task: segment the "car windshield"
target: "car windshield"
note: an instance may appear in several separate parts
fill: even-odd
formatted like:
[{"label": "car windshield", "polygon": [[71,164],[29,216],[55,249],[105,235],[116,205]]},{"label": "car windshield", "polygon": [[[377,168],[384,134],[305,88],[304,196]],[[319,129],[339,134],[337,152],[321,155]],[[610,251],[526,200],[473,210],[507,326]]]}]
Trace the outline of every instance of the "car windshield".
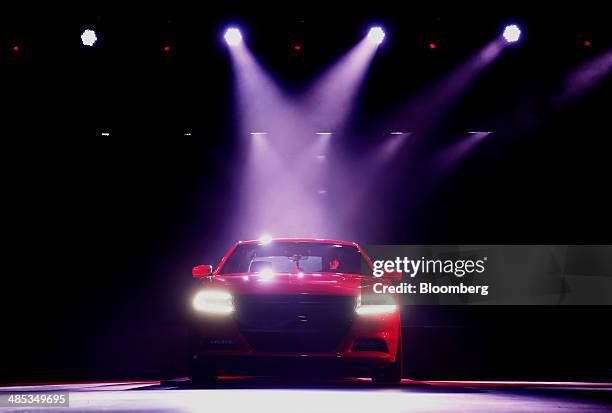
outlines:
[{"label": "car windshield", "polygon": [[356,274],[372,274],[363,256],[355,246],[329,243],[303,242],[273,242],[268,244],[244,244],[238,245],[220,270],[220,274],[255,272],[261,272],[267,270],[271,270],[275,272],[326,272]]}]

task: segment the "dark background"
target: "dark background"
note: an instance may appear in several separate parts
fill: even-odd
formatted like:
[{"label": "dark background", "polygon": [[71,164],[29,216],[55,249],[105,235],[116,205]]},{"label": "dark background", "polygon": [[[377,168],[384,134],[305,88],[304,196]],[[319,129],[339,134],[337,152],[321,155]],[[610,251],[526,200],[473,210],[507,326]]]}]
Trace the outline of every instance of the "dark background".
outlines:
[{"label": "dark background", "polygon": [[[480,6],[410,8],[378,2],[368,7],[323,3],[264,6],[227,2],[223,7],[44,10],[4,10],[0,18],[0,63],[2,91],[3,252],[1,382],[173,377],[184,374],[185,322],[193,264],[216,263],[236,238],[227,232],[241,150],[235,135],[231,63],[219,36],[226,24],[236,22],[245,29],[249,46],[286,89],[297,91],[355,43],[373,21],[384,25],[389,35],[373,63],[362,92],[350,135],[342,145],[343,156],[358,156],[375,148],[386,131],[378,120],[447,73],[499,33],[507,22],[517,21],[526,29],[522,42],[506,52],[483,73],[427,139],[417,163],[394,162],[392,177],[374,188],[371,199],[385,202],[374,216],[367,210],[353,222],[359,242],[374,244],[610,244],[610,78],[560,108],[553,103],[570,71],[612,47],[606,9],[586,4],[539,11],[525,5],[506,5],[502,11]],[[404,307],[408,378],[544,379],[611,379],[610,307],[515,307]],[[496,131],[442,180],[430,183],[430,154],[468,129]],[[86,27],[95,27],[100,41],[94,49],[81,46],[79,35]],[[432,51],[426,47],[431,40],[440,46]],[[292,47],[297,41],[303,46],[299,54]]]}]

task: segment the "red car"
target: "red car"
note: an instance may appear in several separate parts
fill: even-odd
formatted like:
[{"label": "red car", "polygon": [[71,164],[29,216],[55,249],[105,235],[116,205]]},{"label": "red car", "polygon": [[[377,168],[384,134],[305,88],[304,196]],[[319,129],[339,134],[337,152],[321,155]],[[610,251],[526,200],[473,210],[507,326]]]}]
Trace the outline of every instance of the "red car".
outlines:
[{"label": "red car", "polygon": [[193,277],[198,279],[198,286],[193,297],[193,334],[191,358],[191,375],[194,382],[211,383],[220,375],[253,374],[317,374],[329,373],[339,376],[371,377],[374,381],[397,382],[402,378],[402,340],[399,307],[392,297],[368,293],[375,282],[389,283],[398,278],[398,273],[376,278],[372,276],[372,262],[360,246],[352,242],[322,239],[269,239],[264,241],[242,241],[235,244],[223,258],[215,271],[209,264],[193,267]]}]

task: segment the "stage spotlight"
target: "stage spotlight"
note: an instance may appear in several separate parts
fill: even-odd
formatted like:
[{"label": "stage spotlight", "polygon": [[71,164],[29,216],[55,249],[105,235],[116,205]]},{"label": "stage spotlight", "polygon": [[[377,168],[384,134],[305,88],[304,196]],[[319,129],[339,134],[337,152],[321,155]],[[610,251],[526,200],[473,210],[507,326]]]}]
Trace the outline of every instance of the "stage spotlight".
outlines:
[{"label": "stage spotlight", "polygon": [[224,38],[227,44],[232,47],[239,45],[242,41],[243,40],[242,35],[239,29],[234,27],[232,27],[227,29],[224,35]]},{"label": "stage spotlight", "polygon": [[377,45],[381,44],[384,40],[385,34],[384,30],[381,27],[377,26],[376,27],[372,27],[369,31],[367,37],[370,43]]},{"label": "stage spotlight", "polygon": [[16,44],[11,47],[12,52],[17,54],[18,53],[20,52],[20,46]]},{"label": "stage spotlight", "polygon": [[511,43],[518,41],[521,35],[521,31],[517,25],[513,24],[505,27],[505,28],[502,35],[506,41],[506,42]]},{"label": "stage spotlight", "polygon": [[82,44],[89,47],[93,46],[96,42],[98,40],[95,31],[90,29],[85,29],[81,35]]}]

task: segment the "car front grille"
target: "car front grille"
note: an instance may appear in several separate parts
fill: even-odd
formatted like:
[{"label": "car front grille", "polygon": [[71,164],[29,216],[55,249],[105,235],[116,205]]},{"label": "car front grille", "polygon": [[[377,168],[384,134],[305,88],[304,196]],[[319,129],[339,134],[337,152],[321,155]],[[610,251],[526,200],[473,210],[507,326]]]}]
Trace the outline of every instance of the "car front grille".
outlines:
[{"label": "car front grille", "polygon": [[253,349],[257,351],[276,352],[323,352],[334,351],[348,331],[354,319],[355,297],[351,296],[293,295],[244,295],[235,297],[236,317],[241,332]]}]

